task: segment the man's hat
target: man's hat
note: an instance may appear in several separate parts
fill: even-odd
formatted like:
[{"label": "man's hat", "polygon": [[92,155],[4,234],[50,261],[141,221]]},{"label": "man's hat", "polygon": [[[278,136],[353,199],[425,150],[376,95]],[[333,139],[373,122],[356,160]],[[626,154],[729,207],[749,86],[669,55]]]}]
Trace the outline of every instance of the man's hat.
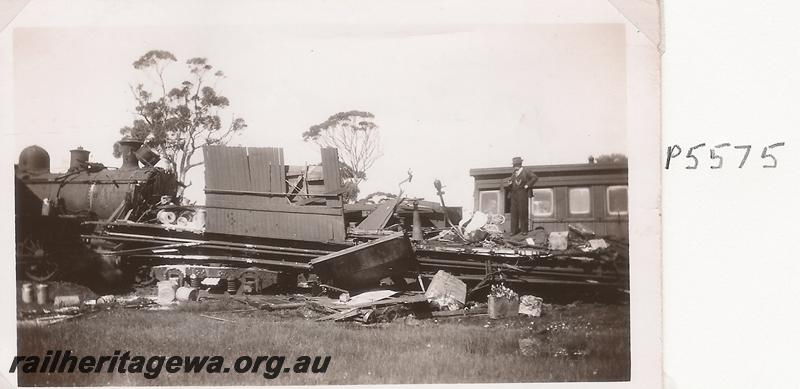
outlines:
[{"label": "man's hat", "polygon": [[522,166],[522,161],[523,161],[521,157],[513,157],[512,160],[512,165],[515,166]]}]

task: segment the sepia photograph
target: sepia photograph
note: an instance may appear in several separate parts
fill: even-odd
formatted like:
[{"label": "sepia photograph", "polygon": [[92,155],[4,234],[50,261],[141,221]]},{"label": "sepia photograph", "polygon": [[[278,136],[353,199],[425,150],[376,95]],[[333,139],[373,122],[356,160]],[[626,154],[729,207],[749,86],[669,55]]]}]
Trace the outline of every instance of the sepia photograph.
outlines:
[{"label": "sepia photograph", "polygon": [[13,201],[7,201],[8,261],[6,289],[12,303],[3,309],[10,330],[5,377],[20,386],[155,386],[539,383],[614,384],[623,387],[658,387],[660,367],[659,55],[661,48],[658,2],[572,0],[498,3],[322,1],[26,2],[2,32],[2,76],[6,169],[14,169]]}]

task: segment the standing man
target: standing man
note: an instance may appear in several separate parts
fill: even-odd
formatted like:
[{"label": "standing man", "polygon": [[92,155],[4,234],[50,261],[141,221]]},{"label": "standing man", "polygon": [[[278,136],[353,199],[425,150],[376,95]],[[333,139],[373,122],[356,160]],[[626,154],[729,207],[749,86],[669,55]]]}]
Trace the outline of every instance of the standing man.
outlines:
[{"label": "standing man", "polygon": [[529,213],[529,197],[532,188],[538,179],[538,176],[531,171],[523,168],[521,157],[514,157],[512,160],[514,171],[511,177],[506,178],[504,187],[511,192],[511,231],[512,235],[516,235],[521,232],[526,235],[528,231]]}]

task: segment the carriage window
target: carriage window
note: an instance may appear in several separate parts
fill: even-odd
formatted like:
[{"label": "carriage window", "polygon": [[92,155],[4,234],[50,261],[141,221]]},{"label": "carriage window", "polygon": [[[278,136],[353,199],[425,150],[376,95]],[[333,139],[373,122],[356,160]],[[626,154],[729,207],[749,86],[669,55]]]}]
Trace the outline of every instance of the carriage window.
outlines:
[{"label": "carriage window", "polygon": [[532,216],[553,216],[553,189],[532,189],[533,197],[529,199],[530,201],[529,211]]},{"label": "carriage window", "polygon": [[499,214],[499,190],[491,190],[489,191],[479,191],[479,210],[484,213],[491,214]]},{"label": "carriage window", "polygon": [[607,188],[607,210],[610,215],[628,215],[628,186],[611,186]]},{"label": "carriage window", "polygon": [[591,207],[590,208],[591,203],[590,188],[570,188],[568,193],[569,203],[569,210],[570,214],[576,215],[580,215],[589,214]]}]

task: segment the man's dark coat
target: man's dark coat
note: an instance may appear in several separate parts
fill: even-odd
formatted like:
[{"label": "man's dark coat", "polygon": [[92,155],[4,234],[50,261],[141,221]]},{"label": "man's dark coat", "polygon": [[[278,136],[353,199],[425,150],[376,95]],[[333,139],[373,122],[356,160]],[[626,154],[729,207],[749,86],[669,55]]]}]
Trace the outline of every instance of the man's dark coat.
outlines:
[{"label": "man's dark coat", "polygon": [[515,171],[510,178],[506,178],[506,190],[510,192],[511,196],[511,230],[512,234],[516,234],[520,232],[524,233],[528,233],[528,215],[529,211],[528,200],[531,190],[539,177],[529,169],[523,168],[518,176]]}]

